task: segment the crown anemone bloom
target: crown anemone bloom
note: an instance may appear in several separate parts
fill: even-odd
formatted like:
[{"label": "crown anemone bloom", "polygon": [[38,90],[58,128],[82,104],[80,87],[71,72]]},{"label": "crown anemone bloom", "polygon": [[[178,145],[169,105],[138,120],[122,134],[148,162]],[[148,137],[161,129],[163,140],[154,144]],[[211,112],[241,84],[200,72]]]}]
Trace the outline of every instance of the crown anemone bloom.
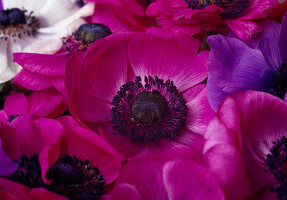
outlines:
[{"label": "crown anemone bloom", "polygon": [[287,84],[286,79],[287,81],[287,41],[285,37],[287,34],[287,15],[285,15],[281,26],[279,23],[272,21],[266,21],[262,23],[263,31],[261,34],[248,41],[244,42],[237,38],[231,35],[225,37],[221,35],[208,36],[207,41],[211,48],[210,53],[209,75],[207,84],[208,98],[212,108],[216,110],[224,98],[231,93],[240,91],[244,91],[248,89],[267,92],[285,100],[286,100]]},{"label": "crown anemone bloom", "polygon": [[41,118],[35,119],[30,115],[24,115],[16,118],[8,125],[0,126],[0,137],[2,141],[3,151],[12,159],[17,161],[15,171],[15,163],[11,163],[11,160],[6,159],[5,155],[0,154],[4,165],[9,166],[13,172],[6,170],[0,179],[0,192],[8,196],[13,196],[22,199],[66,199],[65,197],[76,200],[81,199],[96,199],[100,198],[104,191],[104,185],[112,183],[118,176],[120,168],[120,160],[115,157],[109,150],[102,139],[98,135],[91,131],[81,127],[77,122],[70,117],[61,117],[57,120]]},{"label": "crown anemone bloom", "polygon": [[254,20],[262,18],[266,18],[271,10],[278,5],[278,0],[263,0],[259,1],[255,0],[235,0],[231,1],[225,0],[157,0],[149,5],[146,12],[148,16],[155,17],[157,18],[159,24],[166,28],[176,32],[181,32],[189,34],[195,34],[203,31],[216,30],[220,31],[226,26],[230,28],[236,35],[242,39],[249,39],[254,33],[258,33],[261,29]]},{"label": "crown anemone bloom", "polygon": [[[97,41],[85,52],[78,52],[68,61],[66,79],[68,94],[68,106],[72,115],[95,130],[101,127],[101,133],[123,156],[131,156],[143,151],[148,147],[153,148],[159,148],[189,145],[193,142],[200,148],[201,138],[210,119],[213,115],[207,101],[205,84],[199,84],[207,77],[208,51],[203,51],[197,55],[200,42],[188,36],[171,35],[152,29],[147,33],[133,33],[112,35]],[[195,138],[199,138],[197,143]]]},{"label": "crown anemone bloom", "polygon": [[287,104],[282,100],[274,96],[267,93],[247,90],[249,91],[234,94],[227,97],[219,108],[216,117],[210,122],[205,135],[206,142],[204,148],[204,157],[210,167],[209,168],[216,176],[225,189],[230,199],[287,199],[287,175],[286,166],[287,162],[286,158],[287,152],[287,134],[286,130],[287,116]]},{"label": "crown anemone bloom", "polygon": [[69,0],[62,0],[58,1],[54,0],[45,1],[41,0],[22,1],[18,0],[13,1],[7,0],[3,0],[3,10],[0,11],[0,84],[14,77],[21,69],[18,64],[13,63],[12,52],[23,52],[54,53],[61,47],[62,43],[60,38],[70,34],[77,29],[80,24],[84,23],[83,17],[91,15],[93,11],[93,4],[88,4],[81,8],[77,6]]},{"label": "crown anemone bloom", "polygon": [[113,33],[121,32],[134,31],[144,31],[148,28],[157,26],[154,18],[148,17],[145,13],[147,6],[154,0],[132,0],[128,1],[124,0],[111,0],[107,1],[99,0],[86,0],[95,3],[95,9],[91,21],[97,23],[102,23],[110,27]]}]

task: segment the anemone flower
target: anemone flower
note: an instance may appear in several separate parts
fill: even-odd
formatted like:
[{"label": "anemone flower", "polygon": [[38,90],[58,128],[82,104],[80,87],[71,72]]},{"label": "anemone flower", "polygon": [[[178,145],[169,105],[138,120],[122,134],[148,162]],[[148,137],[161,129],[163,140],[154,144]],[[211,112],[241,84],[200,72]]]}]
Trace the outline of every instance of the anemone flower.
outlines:
[{"label": "anemone flower", "polygon": [[263,0],[259,1],[255,0],[235,0],[231,1],[225,0],[214,0],[210,1],[202,0],[201,1],[195,0],[157,0],[150,4],[146,12],[148,16],[155,17],[157,18],[159,24],[166,28],[176,32],[181,32],[189,34],[195,34],[202,31],[217,30],[221,31],[224,26],[228,27],[239,37],[245,40],[250,38],[254,34],[260,32],[261,29],[254,20],[266,18],[271,10],[278,5],[278,0]]},{"label": "anemone flower", "polygon": [[67,108],[66,104],[64,102],[62,95],[52,88],[49,88],[44,90],[36,92],[32,92],[26,95],[22,93],[18,92],[11,92],[6,98],[4,105],[4,109],[0,111],[0,124],[8,124],[14,120],[18,116],[29,113],[37,118],[45,117],[52,118],[56,117],[64,113]]},{"label": "anemone flower", "polygon": [[120,165],[120,161],[107,149],[105,144],[98,135],[91,131],[82,127],[70,117],[63,117],[57,120],[41,118],[35,119],[30,115],[24,115],[16,118],[8,125],[4,125],[0,127],[0,136],[3,143],[3,150],[12,160],[17,160],[18,168],[13,174],[6,176],[0,178],[0,190],[7,195],[17,197],[21,199],[66,199],[65,197],[72,199],[95,199],[100,197],[103,192],[103,186],[112,182],[116,179],[119,173]]},{"label": "anemone flower", "polygon": [[183,145],[201,147],[202,137],[208,122],[214,114],[209,106],[207,101],[205,84],[200,84],[207,77],[208,51],[203,51],[197,55],[197,51],[200,45],[199,41],[187,36],[174,35],[152,29],[147,33],[137,33],[115,34],[97,41],[85,52],[76,52],[67,63],[66,81],[68,93],[68,106],[72,115],[95,130],[102,128],[101,135],[107,139],[123,156],[133,156],[148,149],[152,151],[157,149],[179,147]]},{"label": "anemone flower", "polygon": [[123,199],[127,200],[144,199],[171,199],[175,200],[190,199],[196,199],[207,200],[211,199],[222,200],[226,199],[225,195],[214,175],[203,165],[199,161],[194,152],[180,149],[182,150],[178,151],[166,150],[159,155],[147,156],[142,156],[130,159],[121,171],[120,175],[112,192],[109,199],[112,200]]},{"label": "anemone flower", "polygon": [[287,82],[287,62],[286,64],[287,56],[287,41],[285,37],[287,34],[287,15],[285,15],[281,26],[278,22],[268,21],[262,23],[263,31],[261,34],[251,40],[244,42],[233,36],[228,36],[216,35],[207,37],[207,41],[211,48],[210,53],[209,75],[207,85],[208,95],[208,99],[213,109],[216,110],[220,103],[228,94],[239,91],[243,91],[248,89],[268,92],[276,96],[286,100]]},{"label": "anemone flower", "polygon": [[274,96],[267,93],[254,91],[247,91],[244,93],[236,93],[226,98],[218,110],[217,115],[210,123],[205,135],[206,143],[204,149],[204,155],[205,159],[209,165],[209,169],[214,173],[224,188],[230,199],[287,199],[286,174],[286,158],[287,134],[286,130],[287,118],[287,104],[282,100]]},{"label": "anemone flower", "polygon": [[95,9],[91,21],[97,23],[101,23],[109,26],[113,33],[121,32],[134,31],[144,31],[150,27],[156,27],[155,19],[150,17],[146,16],[145,11],[147,7],[153,0],[149,0],[145,1],[141,0],[132,0],[128,1],[124,0],[111,0],[107,1],[99,0],[87,0],[95,3]]},{"label": "anemone flower", "polygon": [[14,77],[21,69],[16,63],[13,63],[12,52],[32,52],[55,53],[62,45],[60,38],[69,34],[78,28],[79,25],[85,21],[79,18],[93,14],[93,4],[88,4],[81,9],[69,0],[65,0],[57,1],[53,0],[45,1],[38,0],[24,1],[14,0],[16,1],[3,0],[3,9],[0,13],[0,61],[0,84]]},{"label": "anemone flower", "polygon": [[95,41],[111,34],[110,29],[106,26],[102,24],[92,23],[85,23],[80,26],[77,30],[67,37],[63,38],[63,45],[59,51],[56,54],[52,55],[33,53],[14,53],[13,61],[17,63],[23,68],[21,72],[17,74],[13,81],[13,83],[19,87],[34,91],[39,91],[44,90],[50,87],[53,87],[61,93],[65,97],[67,96],[66,89],[64,81],[66,64],[70,56],[74,53],[78,51],[84,51]]}]

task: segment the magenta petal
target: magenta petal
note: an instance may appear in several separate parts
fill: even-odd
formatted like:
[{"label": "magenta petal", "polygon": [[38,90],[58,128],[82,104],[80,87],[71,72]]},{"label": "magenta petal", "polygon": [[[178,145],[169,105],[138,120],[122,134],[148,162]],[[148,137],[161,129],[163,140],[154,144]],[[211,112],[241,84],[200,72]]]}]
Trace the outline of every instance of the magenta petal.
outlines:
[{"label": "magenta petal", "polygon": [[[165,81],[169,79],[174,82],[177,87],[181,92],[196,84],[204,80],[207,76],[208,52],[204,51],[197,56],[197,50],[200,44],[198,40],[193,39],[192,37],[173,35],[163,37],[161,32],[158,31],[157,37],[154,33],[152,35],[144,34],[140,34],[136,37],[132,38],[128,45],[128,54],[131,66],[136,76],[140,76],[142,77],[150,75],[154,77],[157,76]],[[174,36],[172,39],[169,37]]]},{"label": "magenta petal", "polygon": [[53,200],[51,199],[56,200],[67,200],[69,199],[65,197],[52,192],[47,190],[43,188],[34,188],[29,192],[29,196],[35,200]]},{"label": "magenta petal", "polygon": [[8,121],[9,117],[6,111],[4,110],[0,110],[0,123],[1,125],[6,124],[10,123]]},{"label": "magenta petal", "polygon": [[207,100],[206,87],[206,86],[202,84],[203,85],[198,85],[191,88],[184,92],[183,94],[187,102],[186,104],[188,108],[188,112],[187,116],[186,127],[190,130],[196,133],[200,134],[204,134],[207,126],[209,122],[215,114],[213,110],[211,108]]},{"label": "magenta petal", "polygon": [[3,150],[2,147],[2,142],[0,138],[0,176],[3,176],[10,175],[16,171],[18,167],[18,164],[12,160],[11,159]]},{"label": "magenta petal", "polygon": [[112,196],[111,194],[110,200],[117,200],[121,199],[128,200],[142,200],[142,199],[136,188],[132,185],[125,183],[123,183],[119,185],[113,190]]},{"label": "magenta petal", "polygon": [[18,114],[19,115],[24,114],[28,112],[28,102],[26,97],[23,93],[15,92],[11,92],[7,97],[5,101],[4,108],[8,115],[14,115]]},{"label": "magenta petal", "polygon": [[83,66],[83,70],[81,76],[81,84],[85,86],[81,89],[92,95],[96,97],[109,103],[111,102],[113,97],[117,92],[122,85],[127,82],[127,60],[126,49],[124,43],[125,37],[121,37],[120,34],[110,36],[97,41],[91,46],[87,52],[85,59]]},{"label": "magenta petal", "polygon": [[17,74],[17,75],[14,79],[14,83],[23,87],[30,90],[39,90],[47,88],[51,86],[52,86],[52,84],[49,78],[49,77],[42,75],[34,73],[24,70],[21,71],[21,72]]},{"label": "magenta petal", "polygon": [[13,56],[14,62],[18,63],[20,65],[26,70],[30,72],[37,73],[44,75],[52,75],[57,76],[62,75],[62,77],[65,73],[65,69],[66,63],[70,54],[63,54],[49,55],[45,54],[25,53],[14,53]]},{"label": "magenta petal", "polygon": [[10,124],[10,126],[14,127],[16,130],[16,132],[21,152],[21,155],[26,155],[29,157],[33,155],[34,153],[38,153],[39,154],[43,146],[41,136],[35,126],[32,117],[29,115],[22,115],[24,116],[19,116],[14,119]]},{"label": "magenta petal", "polygon": [[28,99],[30,107],[29,108],[29,112],[35,116],[40,117],[46,117],[57,109],[58,106],[62,103],[63,99],[62,95],[56,90],[53,88],[51,87],[40,91],[36,91],[29,94]]},{"label": "magenta petal", "polygon": [[119,159],[114,155],[106,148],[105,141],[99,136],[95,133],[89,130],[79,127],[75,127],[77,128],[69,129],[65,132],[63,142],[61,154],[65,155],[76,156],[84,160],[88,159],[93,165],[97,166],[101,172],[104,176],[107,183],[108,184],[114,181],[118,177],[121,167],[121,163]]},{"label": "magenta petal", "polygon": [[224,193],[221,189],[220,185],[212,174],[203,166],[191,161],[184,160],[178,161],[171,161],[166,163],[163,168],[163,178],[164,184],[168,193],[168,199],[178,200],[187,199],[198,199],[202,200],[219,199],[223,200],[226,199]]},{"label": "magenta petal", "polygon": [[4,151],[11,159],[16,160],[20,159],[21,155],[22,157],[20,147],[16,131],[14,128],[7,125],[3,125],[1,126],[0,127],[0,136],[2,143],[2,147]]}]

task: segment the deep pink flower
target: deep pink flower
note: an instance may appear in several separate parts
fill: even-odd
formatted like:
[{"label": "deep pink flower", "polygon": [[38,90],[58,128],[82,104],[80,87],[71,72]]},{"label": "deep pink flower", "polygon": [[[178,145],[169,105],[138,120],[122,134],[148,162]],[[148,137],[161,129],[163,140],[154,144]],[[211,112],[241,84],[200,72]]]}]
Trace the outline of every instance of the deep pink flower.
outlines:
[{"label": "deep pink flower", "polygon": [[244,39],[250,38],[254,34],[262,30],[254,21],[256,19],[266,18],[271,10],[278,5],[278,0],[237,0],[232,2],[224,0],[207,1],[189,0],[156,0],[154,3],[150,4],[147,10],[147,15],[153,17],[157,17],[158,23],[164,27],[176,32],[181,32],[189,34],[195,34],[204,31],[215,30],[220,31],[227,25],[239,38]]},{"label": "deep pink flower", "polygon": [[276,192],[271,192],[272,188],[278,191],[277,195],[283,195],[284,199],[286,198],[286,178],[280,179],[280,177],[286,177],[286,156],[287,134],[286,130],[287,118],[287,104],[282,100],[267,93],[251,91],[243,93],[238,93],[227,97],[217,112],[217,117],[212,120],[208,127],[205,135],[206,143],[204,149],[204,156],[210,167],[209,168],[216,176],[225,190],[230,199],[276,199]]},{"label": "deep pink flower", "polygon": [[211,200],[209,199],[222,200],[226,199],[224,194],[218,182],[212,173],[210,173],[206,167],[200,163],[194,152],[182,148],[181,151],[177,152],[172,150],[170,151],[161,152],[160,155],[134,158],[128,161],[128,162],[123,168],[109,199],[113,200],[122,199],[129,200],[152,199],[158,200],[161,199],[171,199],[175,200],[190,199]]},{"label": "deep pink flower", "polygon": [[7,124],[13,120],[16,117],[20,115],[29,113],[34,116],[39,118],[44,117],[54,118],[62,114],[67,108],[67,107],[63,100],[63,96],[59,92],[53,88],[49,88],[39,91],[35,91],[30,93],[26,95],[22,93],[18,92],[11,92],[7,97],[4,104],[4,109],[0,111],[0,124]]},{"label": "deep pink flower", "polygon": [[[110,152],[102,139],[98,135],[91,131],[82,127],[74,120],[70,117],[62,117],[57,120],[41,118],[35,119],[30,115],[24,115],[16,118],[8,125],[4,125],[0,127],[0,137],[2,141],[4,152],[12,159],[18,161],[19,167],[16,173],[5,178],[0,178],[0,191],[10,196],[15,196],[21,199],[67,199],[54,193],[58,193],[69,197],[71,191],[78,191],[72,196],[83,195],[90,195],[89,191],[101,190],[94,185],[99,179],[99,187],[102,187],[103,183],[109,184],[115,180],[118,176],[121,165],[120,161]],[[91,184],[91,190],[87,189],[83,182],[74,182],[80,179],[88,181],[85,184]],[[104,173],[104,179],[99,175]],[[84,190],[85,194],[80,192]],[[79,193],[78,188],[81,188]]]},{"label": "deep pink flower", "polygon": [[136,31],[144,31],[148,28],[157,26],[154,19],[150,17],[146,16],[145,11],[147,7],[153,0],[87,0],[95,3],[95,9],[91,21],[97,23],[101,23],[107,26],[111,29],[113,33],[119,32]]},{"label": "deep pink flower", "polygon": [[101,134],[124,156],[132,156],[143,151],[177,147],[184,145],[192,145],[201,148],[202,137],[207,125],[213,114],[206,98],[206,84],[199,84],[207,77],[208,51],[203,51],[197,55],[200,42],[188,36],[172,35],[152,30],[148,33],[115,34],[97,41],[85,52],[79,52],[70,59],[67,65],[67,84],[69,109],[72,115],[95,130],[102,128]]}]

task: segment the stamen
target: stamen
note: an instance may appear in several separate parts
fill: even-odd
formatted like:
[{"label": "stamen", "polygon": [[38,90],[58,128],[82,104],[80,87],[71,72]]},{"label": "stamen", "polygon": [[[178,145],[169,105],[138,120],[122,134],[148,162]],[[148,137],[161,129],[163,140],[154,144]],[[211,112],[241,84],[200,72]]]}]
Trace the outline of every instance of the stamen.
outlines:
[{"label": "stamen", "polygon": [[224,12],[220,15],[224,18],[229,18],[236,17],[248,7],[249,0],[231,0],[233,1],[227,0],[184,0],[186,3],[188,8],[190,8],[193,10],[198,9],[200,10],[205,8],[206,6],[211,5],[216,5],[224,9]]},{"label": "stamen", "polygon": [[40,26],[39,22],[37,18],[33,16],[33,12],[26,14],[28,12],[25,10],[21,10],[17,8],[11,8],[13,9],[9,9],[1,11],[0,12],[0,41],[2,40],[6,41],[10,38],[15,42],[17,41],[16,40],[26,36],[34,36],[37,34],[37,30]]},{"label": "stamen", "polygon": [[274,176],[277,182],[275,186],[273,186],[270,190],[277,193],[277,198],[281,200],[286,199],[287,199],[287,139],[284,135],[281,139],[276,142],[273,142],[274,145],[270,151],[271,152],[267,155],[266,164],[269,170]]},{"label": "stamen", "polygon": [[42,187],[47,189],[51,191],[67,197],[73,200],[92,200],[100,198],[103,192],[105,181],[103,177],[100,173],[96,166],[91,166],[91,163],[87,160],[84,161],[75,157],[67,156],[58,159],[53,166],[50,167],[46,175],[46,179],[52,179],[52,183],[50,185],[46,185],[42,180],[41,175],[41,168],[38,155],[34,154],[30,159],[26,156],[22,157],[17,170],[14,174],[6,178],[17,182],[25,185],[32,188],[38,187]]},{"label": "stamen", "polygon": [[141,84],[141,79],[138,75],[135,81],[124,84],[113,98],[112,103],[113,107],[111,110],[111,114],[114,134],[120,134],[124,136],[129,135],[134,142],[146,143],[150,141],[153,141],[161,137],[172,139],[181,132],[181,128],[185,125],[187,110],[186,102],[181,92],[179,92],[173,82],[169,80],[165,82],[157,77],[145,76],[145,85]]},{"label": "stamen", "polygon": [[273,88],[270,90],[268,92],[282,99],[284,99],[284,97],[287,91],[287,63],[285,60],[278,69],[277,72],[276,77]]}]

